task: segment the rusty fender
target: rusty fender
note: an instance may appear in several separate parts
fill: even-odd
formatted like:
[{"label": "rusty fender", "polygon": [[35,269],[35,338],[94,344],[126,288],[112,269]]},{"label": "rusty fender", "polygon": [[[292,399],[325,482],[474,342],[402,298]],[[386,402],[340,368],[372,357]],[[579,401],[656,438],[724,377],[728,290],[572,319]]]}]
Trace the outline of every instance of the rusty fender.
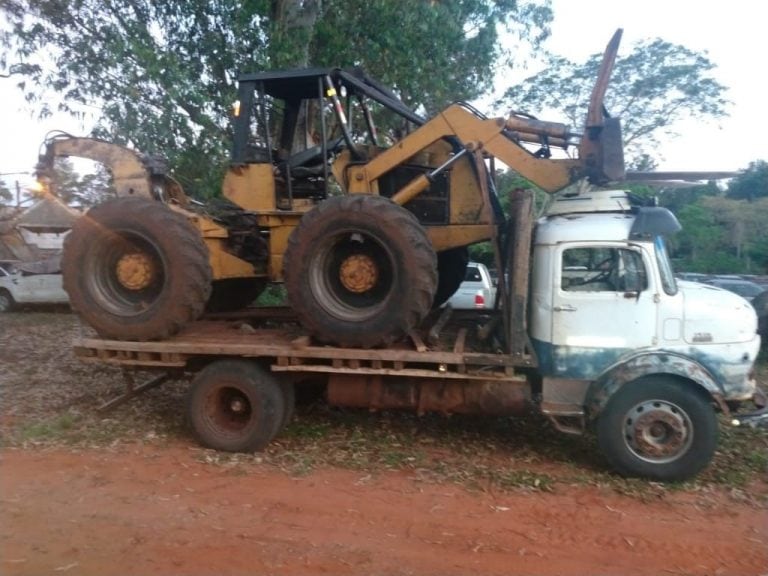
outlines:
[{"label": "rusty fender", "polygon": [[642,353],[624,359],[610,367],[594,381],[590,385],[587,392],[585,404],[590,418],[595,418],[601,413],[611,396],[624,385],[645,376],[658,375],[666,375],[685,379],[705,390],[717,401],[721,408],[724,407],[723,396],[723,390],[709,370],[693,359],[676,353],[655,351]]}]

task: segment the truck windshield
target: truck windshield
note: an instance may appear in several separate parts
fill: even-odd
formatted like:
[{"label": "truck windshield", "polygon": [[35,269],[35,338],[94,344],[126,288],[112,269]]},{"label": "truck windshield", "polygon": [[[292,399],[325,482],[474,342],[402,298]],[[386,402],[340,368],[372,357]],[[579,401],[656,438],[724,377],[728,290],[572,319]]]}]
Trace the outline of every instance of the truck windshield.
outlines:
[{"label": "truck windshield", "polygon": [[677,293],[677,287],[671,263],[669,259],[664,238],[657,235],[654,241],[656,258],[661,280],[662,286],[666,294],[673,295]]}]

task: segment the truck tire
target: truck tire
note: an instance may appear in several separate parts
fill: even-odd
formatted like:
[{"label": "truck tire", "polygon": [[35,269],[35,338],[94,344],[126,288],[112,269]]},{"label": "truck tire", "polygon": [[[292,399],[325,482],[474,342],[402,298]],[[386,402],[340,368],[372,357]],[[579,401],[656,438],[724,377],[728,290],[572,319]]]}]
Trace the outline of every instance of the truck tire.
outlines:
[{"label": "truck tire", "polygon": [[437,308],[446,302],[458,289],[460,285],[465,278],[467,266],[469,261],[469,253],[467,247],[460,247],[442,251],[437,254],[438,284],[433,303],[433,307]]},{"label": "truck tire", "polygon": [[214,281],[212,285],[212,291],[206,307],[206,312],[216,313],[237,311],[246,307],[255,301],[265,288],[267,284],[266,280],[259,278],[233,278]]},{"label": "truck tire", "polygon": [[620,388],[610,399],[597,421],[597,439],[601,450],[608,461],[621,475],[638,476],[661,481],[680,481],[693,477],[708,465],[715,451],[718,438],[718,424],[713,406],[704,392],[675,379],[661,376],[654,376],[639,379]]},{"label": "truck tire", "polygon": [[185,324],[199,317],[203,311],[211,291],[211,273],[207,249],[199,233],[184,216],[157,202],[138,197],[125,197],[109,201],[93,208],[76,222],[65,241],[62,262],[63,285],[69,296],[72,308],[103,337],[124,340],[144,340],[163,339],[175,333]]},{"label": "truck tire", "polygon": [[436,255],[424,229],[413,214],[386,198],[367,195],[348,195],[325,200],[304,216],[289,238],[284,263],[284,275],[288,301],[304,327],[321,341],[343,346],[370,347],[389,344],[419,324],[431,309],[437,285]]},{"label": "truck tire", "polygon": [[0,289],[0,313],[9,312],[13,310],[16,304],[11,293],[4,289]]},{"label": "truck tire", "polygon": [[194,435],[201,444],[209,448],[231,452],[252,452],[262,450],[281,430],[285,423],[286,417],[284,390],[273,376],[255,363],[244,360],[221,360],[209,365],[196,376],[192,383],[187,400],[187,418]]}]

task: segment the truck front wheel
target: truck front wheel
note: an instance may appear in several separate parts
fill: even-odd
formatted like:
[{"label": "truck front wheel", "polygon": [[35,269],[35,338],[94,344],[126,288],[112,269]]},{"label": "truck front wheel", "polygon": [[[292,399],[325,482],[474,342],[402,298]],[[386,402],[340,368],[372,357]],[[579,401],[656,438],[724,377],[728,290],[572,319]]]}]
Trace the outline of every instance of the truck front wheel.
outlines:
[{"label": "truck front wheel", "polygon": [[193,380],[187,401],[187,418],[193,432],[202,445],[213,449],[234,452],[253,452],[263,449],[281,430],[287,420],[286,401],[294,401],[286,398],[286,391],[271,374],[252,362],[241,360],[222,360],[209,365]]},{"label": "truck front wheel", "polygon": [[597,421],[597,439],[601,450],[611,465],[622,475],[643,477],[663,481],[680,481],[693,477],[708,465],[715,451],[718,437],[718,426],[714,408],[705,393],[672,378],[660,377],[645,377],[623,386],[611,397]]}]

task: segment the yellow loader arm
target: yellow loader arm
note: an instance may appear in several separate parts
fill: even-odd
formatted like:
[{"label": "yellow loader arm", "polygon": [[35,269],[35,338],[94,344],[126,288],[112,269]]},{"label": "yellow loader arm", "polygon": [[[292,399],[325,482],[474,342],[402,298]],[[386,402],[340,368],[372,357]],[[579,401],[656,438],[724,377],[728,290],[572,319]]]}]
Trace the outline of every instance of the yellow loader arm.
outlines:
[{"label": "yellow loader arm", "polygon": [[102,164],[110,170],[118,197],[137,196],[164,202],[173,202],[183,207],[188,206],[188,199],[180,183],[170,176],[163,160],[147,156],[124,146],[93,138],[72,136],[64,133],[58,133],[46,139],[36,167],[37,178],[46,188],[55,194],[53,174],[54,163],[57,157],[77,157],[93,160]]},{"label": "yellow loader arm", "polygon": [[[607,46],[589,104],[583,132],[575,132],[565,124],[539,120],[523,115],[513,114],[506,118],[487,118],[468,105],[454,104],[424,124],[390,148],[363,165],[351,163],[336,170],[344,174],[351,193],[375,193],[377,180],[410,158],[442,141],[450,141],[469,152],[477,152],[495,157],[515,171],[547,192],[553,193],[577,181],[585,178],[595,185],[602,185],[625,178],[620,122],[606,113],[603,100],[614,64],[622,32],[619,28]],[[431,172],[416,177],[392,195],[392,200],[402,205],[410,201],[429,188],[434,178],[463,155],[463,150]],[[560,158],[552,157],[551,148],[558,148],[567,151],[574,149],[577,153]],[[531,151],[531,144],[539,145],[537,151]]]}]

